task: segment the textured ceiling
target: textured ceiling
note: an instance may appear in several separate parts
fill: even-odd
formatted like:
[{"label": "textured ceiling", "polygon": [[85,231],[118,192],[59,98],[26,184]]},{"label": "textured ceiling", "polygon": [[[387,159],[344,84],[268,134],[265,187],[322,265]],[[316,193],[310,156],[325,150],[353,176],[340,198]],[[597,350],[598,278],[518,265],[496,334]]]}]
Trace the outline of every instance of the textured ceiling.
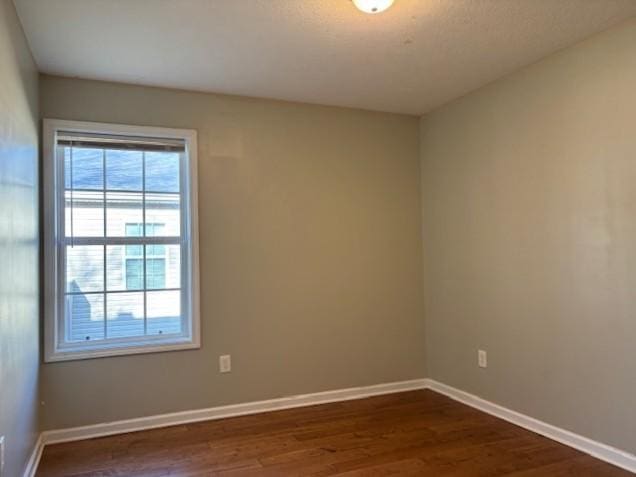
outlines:
[{"label": "textured ceiling", "polygon": [[39,68],[46,73],[97,79],[344,106],[421,115],[431,109],[563,47],[576,42],[636,14],[636,0],[397,0],[392,8],[382,14],[367,15],[356,10],[348,0],[14,0]]}]

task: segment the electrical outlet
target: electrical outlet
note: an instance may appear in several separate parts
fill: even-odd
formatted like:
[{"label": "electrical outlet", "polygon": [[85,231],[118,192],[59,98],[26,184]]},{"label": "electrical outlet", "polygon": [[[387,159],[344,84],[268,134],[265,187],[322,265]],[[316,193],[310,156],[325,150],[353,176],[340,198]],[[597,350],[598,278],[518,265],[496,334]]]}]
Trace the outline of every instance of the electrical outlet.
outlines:
[{"label": "electrical outlet", "polygon": [[5,474],[4,470],[5,464],[5,438],[4,436],[0,436],[0,477],[3,477]]},{"label": "electrical outlet", "polygon": [[478,350],[478,366],[482,368],[487,368],[487,352],[483,350]]},{"label": "electrical outlet", "polygon": [[221,355],[219,358],[219,371],[222,373],[227,373],[231,371],[231,356],[229,355]]}]

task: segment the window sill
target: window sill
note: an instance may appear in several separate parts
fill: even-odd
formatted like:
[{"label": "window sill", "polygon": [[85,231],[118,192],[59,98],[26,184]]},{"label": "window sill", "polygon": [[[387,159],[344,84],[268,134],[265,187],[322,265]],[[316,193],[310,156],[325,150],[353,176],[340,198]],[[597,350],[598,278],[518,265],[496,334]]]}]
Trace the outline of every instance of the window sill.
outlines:
[{"label": "window sill", "polygon": [[63,348],[54,350],[46,353],[44,361],[46,363],[89,359],[139,354],[164,352],[195,349],[202,347],[198,341],[194,341],[190,338],[173,338],[160,341],[159,340],[145,343],[133,342],[125,343],[96,345],[92,347],[84,346],[80,348]]}]

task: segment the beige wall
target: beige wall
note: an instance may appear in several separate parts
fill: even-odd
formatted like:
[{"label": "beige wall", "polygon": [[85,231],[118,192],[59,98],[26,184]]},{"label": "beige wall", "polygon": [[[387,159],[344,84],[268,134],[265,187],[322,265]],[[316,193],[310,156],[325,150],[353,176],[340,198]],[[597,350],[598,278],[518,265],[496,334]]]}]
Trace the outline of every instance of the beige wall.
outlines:
[{"label": "beige wall", "polygon": [[[50,364],[43,365],[44,428],[57,428],[339,388],[425,377],[424,324],[422,319],[420,194],[418,148],[418,118],[406,116],[43,76],[41,80],[41,113],[43,117],[198,129],[199,135],[199,216],[200,224],[202,349]],[[231,353],[233,372],[218,374],[218,355]]]},{"label": "beige wall", "polygon": [[38,75],[11,0],[0,0],[0,436],[5,436],[5,476],[21,476],[36,441],[38,428],[39,308],[39,280],[38,265],[39,249],[38,224]]},{"label": "beige wall", "polygon": [[[636,154],[636,19],[452,102],[421,120],[421,151],[428,366],[431,377],[548,422],[632,452],[636,451]],[[488,351],[489,368],[477,368],[477,352],[480,348]]]}]

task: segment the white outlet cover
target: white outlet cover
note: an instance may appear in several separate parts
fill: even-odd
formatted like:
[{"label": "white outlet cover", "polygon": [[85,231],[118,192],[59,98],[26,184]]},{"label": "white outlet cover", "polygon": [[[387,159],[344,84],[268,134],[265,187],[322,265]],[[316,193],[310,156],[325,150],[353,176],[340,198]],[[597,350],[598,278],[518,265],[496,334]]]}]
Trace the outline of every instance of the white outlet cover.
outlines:
[{"label": "white outlet cover", "polygon": [[487,366],[487,352],[483,350],[478,350],[478,366],[482,368],[486,368]]},{"label": "white outlet cover", "polygon": [[231,371],[231,356],[229,355],[223,355],[219,356],[219,371],[222,373],[226,373]]}]

